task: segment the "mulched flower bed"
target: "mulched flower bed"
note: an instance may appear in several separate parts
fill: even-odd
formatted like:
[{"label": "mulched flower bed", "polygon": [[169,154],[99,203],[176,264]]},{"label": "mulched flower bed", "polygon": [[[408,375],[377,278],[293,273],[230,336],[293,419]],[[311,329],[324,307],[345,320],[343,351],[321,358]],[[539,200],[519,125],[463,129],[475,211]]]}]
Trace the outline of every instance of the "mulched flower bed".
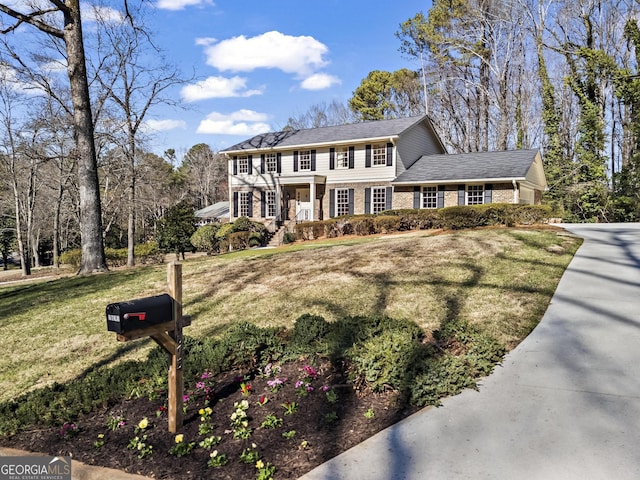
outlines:
[{"label": "mulched flower bed", "polygon": [[[175,436],[167,431],[166,395],[163,391],[156,399],[141,398],[123,401],[64,426],[27,431],[0,440],[6,446],[53,455],[69,455],[84,463],[108,467],[161,479],[232,479],[269,478],[268,467],[275,466],[274,479],[294,479],[415,411],[404,407],[394,392],[357,394],[338,366],[323,361],[315,365],[302,359],[279,366],[273,364],[267,369],[250,374],[235,372],[211,378],[204,371],[195,389],[188,392],[181,445],[187,451],[190,443],[195,442],[189,453],[179,456],[168,453],[178,445]],[[213,452],[218,459],[226,457],[227,463],[222,466],[208,466]],[[215,444],[218,436],[220,443],[208,449],[198,445],[206,439]],[[136,437],[145,447],[131,449],[131,441]],[[152,453],[139,458],[150,445]],[[241,461],[242,452],[248,463]],[[246,413],[238,415],[238,408]]]}]

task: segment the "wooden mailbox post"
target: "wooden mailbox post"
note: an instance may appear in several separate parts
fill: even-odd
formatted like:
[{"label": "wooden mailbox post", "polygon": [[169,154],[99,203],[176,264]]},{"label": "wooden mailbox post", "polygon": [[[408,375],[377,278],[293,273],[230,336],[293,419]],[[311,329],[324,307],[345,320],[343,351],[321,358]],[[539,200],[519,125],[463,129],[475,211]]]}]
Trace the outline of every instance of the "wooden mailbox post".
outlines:
[{"label": "wooden mailbox post", "polygon": [[150,337],[157,343],[169,354],[171,361],[168,376],[168,431],[176,434],[183,426],[183,397],[184,391],[183,368],[183,339],[182,328],[191,324],[190,317],[182,315],[182,267],[180,263],[173,262],[168,265],[167,279],[169,294],[173,301],[173,320],[143,328],[117,334],[117,340],[124,342],[146,337]]}]

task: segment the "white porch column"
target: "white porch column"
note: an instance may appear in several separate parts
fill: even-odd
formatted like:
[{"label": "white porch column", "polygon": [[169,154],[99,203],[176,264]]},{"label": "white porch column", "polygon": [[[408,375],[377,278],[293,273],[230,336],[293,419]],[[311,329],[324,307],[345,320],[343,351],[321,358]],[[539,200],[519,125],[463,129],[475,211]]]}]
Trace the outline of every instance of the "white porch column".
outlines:
[{"label": "white porch column", "polygon": [[282,216],[283,198],[281,198],[282,192],[280,187],[280,183],[276,180],[275,185],[275,195],[276,221],[278,221],[282,220]]},{"label": "white porch column", "polygon": [[314,221],[315,219],[315,201],[316,193],[315,195],[316,189],[315,180],[313,180],[310,184],[310,200],[311,204],[310,221]]}]

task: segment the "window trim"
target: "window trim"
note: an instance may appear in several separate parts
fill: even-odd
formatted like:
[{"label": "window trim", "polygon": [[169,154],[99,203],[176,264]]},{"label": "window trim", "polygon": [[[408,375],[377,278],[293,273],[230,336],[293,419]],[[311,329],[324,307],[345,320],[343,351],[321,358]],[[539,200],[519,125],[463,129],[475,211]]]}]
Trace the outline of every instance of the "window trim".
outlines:
[{"label": "window trim", "polygon": [[[423,186],[421,190],[420,203],[420,209],[438,209],[438,186]],[[433,206],[425,205],[425,203],[433,204]],[[426,195],[429,194],[429,197]]]},{"label": "window trim", "polygon": [[[351,210],[350,197],[349,188],[335,188],[335,211],[334,213],[336,217],[344,215],[349,215]],[[343,202],[339,202],[341,193],[345,198],[342,198]],[[341,211],[341,206],[342,208],[343,211]]]},{"label": "window trim", "polygon": [[372,144],[371,149],[371,167],[380,167],[387,166],[387,145],[383,143],[379,143],[377,144]]},{"label": "window trim", "polygon": [[241,155],[237,157],[238,174],[249,174],[249,159],[248,155]]},{"label": "window trim", "polygon": [[[298,153],[298,171],[312,171],[312,150],[300,150]],[[303,163],[305,163],[308,162],[308,168],[303,168]]]},{"label": "window trim", "polygon": [[[465,205],[480,205],[484,204],[485,196],[485,184],[467,184],[465,190]],[[469,201],[472,197],[471,193],[473,193],[473,197],[475,200],[473,203]],[[477,201],[479,197],[479,202]]]},{"label": "window trim", "polygon": [[[383,186],[378,186],[374,187],[371,187],[371,193],[370,206],[371,214],[376,214],[386,210],[387,200],[387,187]],[[376,195],[376,191],[382,190],[382,208],[376,211],[376,204],[380,202],[380,200],[376,203],[375,197]]]},{"label": "window trim", "polygon": [[250,217],[250,203],[252,199],[251,192],[241,191],[238,194],[238,217]]},{"label": "window trim", "polygon": [[[266,153],[265,156],[265,172],[268,173],[277,173],[277,154],[275,153]],[[270,161],[272,162],[271,167],[272,165],[273,169],[270,168]]]}]

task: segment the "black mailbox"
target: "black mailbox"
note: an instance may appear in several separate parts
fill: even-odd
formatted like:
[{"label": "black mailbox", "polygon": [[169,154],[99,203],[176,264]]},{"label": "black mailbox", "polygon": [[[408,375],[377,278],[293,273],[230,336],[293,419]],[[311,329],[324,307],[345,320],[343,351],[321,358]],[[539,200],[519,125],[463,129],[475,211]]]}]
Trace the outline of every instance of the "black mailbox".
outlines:
[{"label": "black mailbox", "polygon": [[114,303],[107,305],[106,309],[107,325],[108,331],[116,332],[120,334],[162,323],[173,321],[173,300],[171,296],[166,294],[149,297],[129,301]]}]

